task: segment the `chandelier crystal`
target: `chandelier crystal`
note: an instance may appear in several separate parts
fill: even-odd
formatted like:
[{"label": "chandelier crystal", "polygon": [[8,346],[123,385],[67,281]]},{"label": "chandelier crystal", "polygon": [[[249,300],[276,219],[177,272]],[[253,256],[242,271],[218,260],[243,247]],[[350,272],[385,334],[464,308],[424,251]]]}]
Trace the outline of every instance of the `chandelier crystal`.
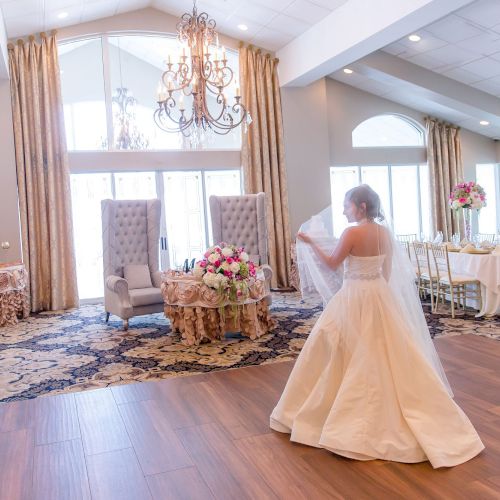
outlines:
[{"label": "chandelier crystal", "polygon": [[[195,0],[192,13],[184,13],[177,25],[177,38],[181,45],[182,54],[173,59],[169,53],[166,63],[166,69],[160,79],[157,98],[158,107],[154,114],[155,123],[164,131],[176,133],[181,132],[184,137],[210,131],[220,135],[225,135],[243,123],[245,128],[251,121],[249,113],[241,102],[241,94],[234,72],[228,65],[225,48],[219,46],[215,20],[209,18],[206,12],[198,13]],[[234,87],[234,102],[229,102],[228,91]]]}]

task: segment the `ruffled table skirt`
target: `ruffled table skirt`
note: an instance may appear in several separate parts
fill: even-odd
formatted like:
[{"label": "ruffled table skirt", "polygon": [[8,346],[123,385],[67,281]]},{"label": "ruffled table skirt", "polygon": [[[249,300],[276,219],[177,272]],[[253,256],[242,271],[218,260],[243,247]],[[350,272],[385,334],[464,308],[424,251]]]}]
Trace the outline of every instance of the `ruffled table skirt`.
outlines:
[{"label": "ruffled table skirt", "polygon": [[170,319],[173,332],[180,332],[182,336],[182,342],[186,345],[197,345],[204,341],[222,340],[227,332],[239,332],[243,335],[253,340],[269,332],[276,325],[270,315],[266,298],[257,302],[235,306],[230,304],[220,308],[208,308],[200,306],[193,307],[172,305],[165,305],[165,315]]},{"label": "ruffled table skirt", "polygon": [[29,299],[25,290],[8,290],[10,291],[0,292],[0,327],[17,323],[18,318],[24,318],[28,317],[30,310],[29,303]]}]

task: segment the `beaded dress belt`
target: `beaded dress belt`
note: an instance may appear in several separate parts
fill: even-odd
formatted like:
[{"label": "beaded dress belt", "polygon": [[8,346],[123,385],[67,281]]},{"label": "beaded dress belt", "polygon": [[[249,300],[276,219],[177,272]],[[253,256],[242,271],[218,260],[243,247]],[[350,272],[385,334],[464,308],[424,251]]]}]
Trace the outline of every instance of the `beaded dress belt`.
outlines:
[{"label": "beaded dress belt", "polygon": [[379,272],[371,274],[367,274],[350,272],[345,272],[344,275],[344,279],[365,280],[373,280],[377,279],[381,277],[381,273]]}]

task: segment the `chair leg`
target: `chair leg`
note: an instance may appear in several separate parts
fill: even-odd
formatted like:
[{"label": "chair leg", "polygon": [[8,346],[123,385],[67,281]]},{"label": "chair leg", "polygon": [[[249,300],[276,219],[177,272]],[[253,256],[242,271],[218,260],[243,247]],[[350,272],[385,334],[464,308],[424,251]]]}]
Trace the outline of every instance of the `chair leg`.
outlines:
[{"label": "chair leg", "polygon": [[130,320],[127,319],[123,320],[123,327],[124,331],[127,331],[129,327],[129,321]]},{"label": "chair leg", "polygon": [[451,297],[450,295],[451,303],[452,318],[455,318],[455,303],[454,290],[453,286],[450,287],[450,291]]},{"label": "chair leg", "polygon": [[110,314],[109,312],[106,312],[105,321],[107,323],[109,322]]}]

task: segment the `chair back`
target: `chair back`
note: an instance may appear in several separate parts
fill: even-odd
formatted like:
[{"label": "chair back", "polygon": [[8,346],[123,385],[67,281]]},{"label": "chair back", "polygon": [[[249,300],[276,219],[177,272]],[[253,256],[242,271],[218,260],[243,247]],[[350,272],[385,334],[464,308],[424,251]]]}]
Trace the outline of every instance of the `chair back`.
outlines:
[{"label": "chair back", "polygon": [[419,275],[426,273],[430,275],[430,266],[428,250],[426,244],[418,241],[412,241],[411,245],[415,259],[415,261]]},{"label": "chair back", "polygon": [[482,233],[478,233],[477,236],[479,242],[487,241],[492,244],[494,244],[496,239],[496,235],[494,234]]},{"label": "chair back", "polygon": [[209,200],[211,216],[213,240],[214,244],[224,242],[244,247],[246,252],[251,256],[252,260],[258,259],[258,264],[268,264],[268,238],[266,212],[266,201],[264,193],[237,196],[210,196]]},{"label": "chair back", "polygon": [[448,250],[446,245],[428,244],[433,258],[433,270],[437,277],[438,282],[443,278],[448,278],[449,282],[452,282],[450,265],[449,262]]},{"label": "chair back", "polygon": [[161,203],[159,199],[141,200],[112,200],[108,199],[101,202],[101,206],[103,237],[103,263],[104,279],[111,275],[123,277],[124,273],[124,266],[132,264],[147,264],[151,273],[157,272],[159,268],[159,242]]},{"label": "chair back", "polygon": [[401,234],[395,235],[396,239],[401,242],[404,242],[411,243],[417,240],[417,235],[412,233],[413,234]]}]

